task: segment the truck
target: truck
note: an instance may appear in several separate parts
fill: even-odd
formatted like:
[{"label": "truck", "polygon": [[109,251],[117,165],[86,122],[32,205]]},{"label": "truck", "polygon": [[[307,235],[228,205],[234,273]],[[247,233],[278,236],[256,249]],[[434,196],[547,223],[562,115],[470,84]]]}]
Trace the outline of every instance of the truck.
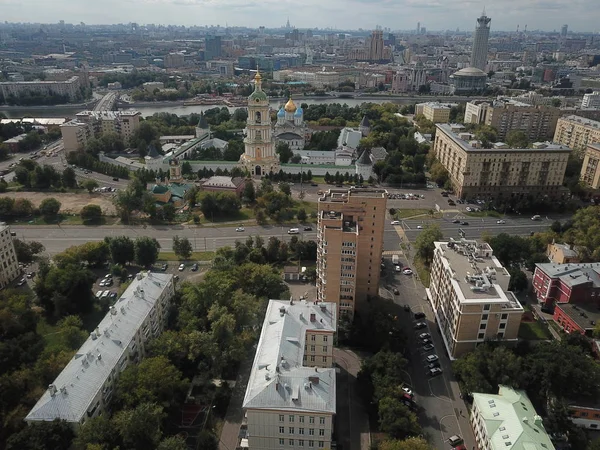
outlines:
[{"label": "truck", "polygon": [[399,265],[399,256],[397,254],[393,254],[395,255],[392,255],[392,261],[394,265]]}]

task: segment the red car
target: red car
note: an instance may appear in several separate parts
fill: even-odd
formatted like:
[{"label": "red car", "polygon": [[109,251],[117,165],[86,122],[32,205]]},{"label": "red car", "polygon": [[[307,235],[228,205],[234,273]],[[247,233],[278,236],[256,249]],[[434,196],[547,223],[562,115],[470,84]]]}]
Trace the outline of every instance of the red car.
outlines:
[{"label": "red car", "polygon": [[453,447],[453,450],[467,450],[467,448],[464,444],[460,444],[460,445]]}]

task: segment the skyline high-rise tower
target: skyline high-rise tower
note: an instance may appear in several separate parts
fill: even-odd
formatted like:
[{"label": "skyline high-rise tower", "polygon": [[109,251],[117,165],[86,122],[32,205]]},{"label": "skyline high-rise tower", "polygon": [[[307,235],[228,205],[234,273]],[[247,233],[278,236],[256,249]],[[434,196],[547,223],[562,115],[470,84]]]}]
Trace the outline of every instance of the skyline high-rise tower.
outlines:
[{"label": "skyline high-rise tower", "polygon": [[491,18],[487,17],[484,10],[481,16],[477,20],[477,25],[474,34],[471,59],[471,66],[479,69],[485,71],[487,63],[488,51],[488,43]]}]

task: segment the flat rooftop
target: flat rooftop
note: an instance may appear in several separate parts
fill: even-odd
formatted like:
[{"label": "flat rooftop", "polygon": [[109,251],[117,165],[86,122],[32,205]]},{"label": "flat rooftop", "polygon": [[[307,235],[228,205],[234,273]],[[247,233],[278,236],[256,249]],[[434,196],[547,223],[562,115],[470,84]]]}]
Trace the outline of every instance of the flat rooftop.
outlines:
[{"label": "flat rooftop", "polygon": [[593,305],[577,304],[577,305],[569,303],[558,303],[555,308],[559,308],[583,330],[593,330],[596,324],[600,319],[600,310]]},{"label": "flat rooftop", "polygon": [[436,250],[442,258],[442,262],[446,270],[451,272],[451,280],[461,302],[488,303],[505,303],[510,308],[520,309],[522,307],[512,292],[508,291],[510,276],[508,272],[493,255],[493,251],[488,243],[462,239],[460,241],[440,242],[435,242]]},{"label": "flat rooftop", "polygon": [[600,287],[600,263],[571,263],[565,264],[543,263],[537,263],[536,267],[550,278],[556,278],[569,286],[575,286],[589,283],[594,287]]},{"label": "flat rooftop", "polygon": [[349,197],[374,198],[387,198],[388,191],[384,189],[368,188],[335,188],[324,192],[323,196],[319,198],[319,202],[340,202],[347,201]]},{"label": "flat rooftop", "polygon": [[559,120],[573,122],[586,126],[598,129],[600,129],[600,122],[590,119],[575,115],[568,115],[570,116],[565,116],[560,118]]}]

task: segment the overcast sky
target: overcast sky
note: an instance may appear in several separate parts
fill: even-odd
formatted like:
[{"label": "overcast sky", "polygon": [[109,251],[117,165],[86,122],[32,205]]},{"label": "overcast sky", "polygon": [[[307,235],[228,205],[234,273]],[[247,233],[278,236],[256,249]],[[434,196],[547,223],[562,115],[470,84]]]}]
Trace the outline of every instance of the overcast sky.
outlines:
[{"label": "overcast sky", "polygon": [[312,27],[346,29],[372,29],[377,25],[403,30],[416,28],[417,22],[431,30],[461,29],[470,31],[475,25],[475,20],[485,5],[487,14],[492,18],[492,30],[515,30],[518,24],[522,30],[527,23],[528,29],[559,30],[562,24],[568,24],[570,30],[600,32],[600,0],[490,0],[485,1],[465,0],[0,0],[0,20],[12,22],[31,22],[54,23],[60,20],[70,23],[83,22],[89,24],[124,23],[128,22],[185,25],[257,26],[276,27],[284,25],[288,17],[292,25],[301,28]]}]

